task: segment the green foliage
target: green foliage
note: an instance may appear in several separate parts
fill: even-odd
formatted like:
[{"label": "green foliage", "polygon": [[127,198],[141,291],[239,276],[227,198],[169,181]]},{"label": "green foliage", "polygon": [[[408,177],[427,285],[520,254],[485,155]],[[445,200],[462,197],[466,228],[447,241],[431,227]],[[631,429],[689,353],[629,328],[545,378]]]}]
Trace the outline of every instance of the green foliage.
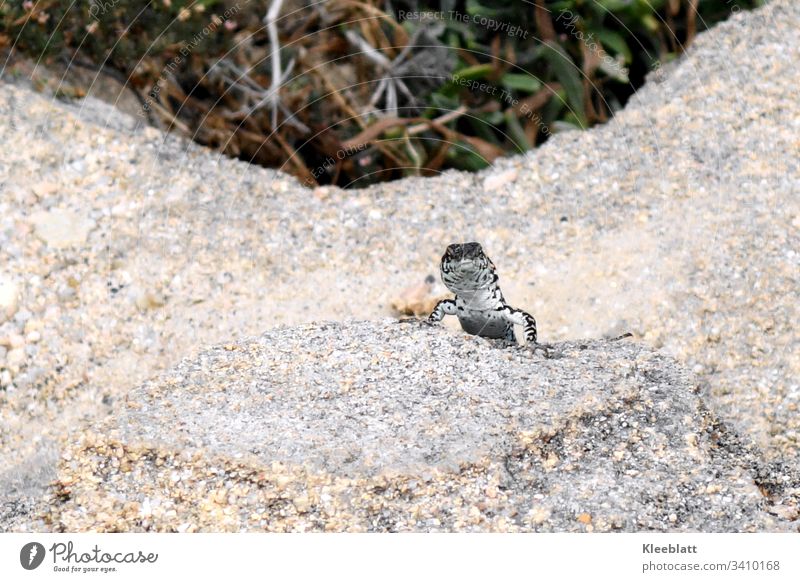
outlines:
[{"label": "green foliage", "polygon": [[[491,2],[487,0],[468,0],[464,2],[400,2],[401,9],[434,12],[447,28],[439,37],[461,56],[455,75],[466,78],[488,80],[511,91],[514,99],[521,100],[533,93],[550,90],[554,83],[558,85],[544,111],[544,125],[561,120],[583,128],[605,120],[628,99],[650,71],[673,59],[683,51],[696,33],[740,10],[753,8],[763,4],[763,0],[699,0],[697,15],[691,12],[689,0],[548,0],[539,2],[542,9],[537,18],[534,2]],[[528,141],[538,142],[547,137],[546,132],[528,129]],[[438,93],[454,97],[451,87],[446,85]],[[477,99],[483,105],[497,94],[485,92],[487,99]],[[501,122],[500,134],[512,129]],[[470,16],[466,19],[458,16],[460,8]],[[498,104],[507,111],[508,99]],[[431,105],[440,104],[434,94]],[[525,119],[517,116],[516,121],[525,124]],[[512,64],[504,57],[512,54]],[[466,91],[476,95],[471,85]]]},{"label": "green foliage", "polygon": [[[646,75],[680,54],[698,32],[738,11],[762,5],[763,0],[698,0],[696,14],[689,0],[545,0],[515,1],[465,0],[368,2],[364,0],[330,0],[326,2],[286,3],[279,25],[282,64],[295,66],[278,93],[282,108],[264,106],[273,82],[270,38],[263,21],[268,3],[233,0],[37,0],[0,2],[0,49],[12,47],[37,59],[77,60],[122,73],[137,92],[169,126],[187,127],[192,138],[253,162],[285,168],[310,183],[332,182],[360,185],[410,174],[430,174],[447,167],[480,169],[505,152],[521,152],[546,140],[553,132],[569,128],[585,128],[608,119],[643,82]],[[394,65],[389,69],[367,54],[366,46]],[[404,82],[379,85],[387,77]],[[277,112],[279,127],[272,127]]]}]

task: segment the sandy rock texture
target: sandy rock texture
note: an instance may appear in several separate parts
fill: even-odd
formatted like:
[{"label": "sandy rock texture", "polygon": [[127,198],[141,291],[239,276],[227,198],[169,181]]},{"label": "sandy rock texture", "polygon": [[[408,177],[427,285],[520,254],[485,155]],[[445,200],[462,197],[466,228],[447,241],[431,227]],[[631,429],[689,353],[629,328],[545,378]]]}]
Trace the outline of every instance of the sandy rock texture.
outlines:
[{"label": "sandy rock texture", "polygon": [[149,531],[786,531],[793,526],[784,516],[795,494],[787,483],[796,477],[789,468],[765,465],[725,435],[725,430],[705,409],[685,368],[648,348],[623,341],[562,342],[537,351],[429,327],[390,321],[323,323],[277,329],[259,337],[211,348],[130,392],[117,412],[65,451],[56,498],[46,519],[55,530]]},{"label": "sandy rock texture", "polygon": [[376,319],[393,314],[391,305],[425,305],[423,297],[397,298],[427,283],[447,243],[479,240],[498,267],[506,299],[536,315],[542,340],[551,342],[634,333],[636,340],[675,358],[696,375],[705,404],[732,432],[754,442],[765,463],[800,464],[800,343],[796,329],[800,307],[800,73],[800,2],[777,0],[754,12],[739,14],[699,37],[684,58],[659,70],[610,124],[588,131],[559,134],[528,155],[505,159],[480,174],[449,172],[432,179],[413,178],[360,190],[304,189],[287,175],[231,160],[144,126],[139,115],[126,115],[94,99],[65,103],[36,93],[4,74],[0,84],[0,265],[0,530],[42,529],[60,453],[93,423],[118,414],[129,391],[205,347],[257,335],[279,326],[349,318]]}]

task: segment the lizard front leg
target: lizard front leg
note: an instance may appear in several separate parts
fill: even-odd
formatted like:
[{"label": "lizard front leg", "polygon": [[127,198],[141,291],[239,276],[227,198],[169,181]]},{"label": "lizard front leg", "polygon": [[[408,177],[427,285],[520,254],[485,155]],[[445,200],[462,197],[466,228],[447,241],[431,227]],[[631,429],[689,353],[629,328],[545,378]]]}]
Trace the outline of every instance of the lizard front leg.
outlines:
[{"label": "lizard front leg", "polygon": [[527,312],[509,307],[504,307],[501,311],[508,322],[512,324],[523,326],[525,339],[527,343],[533,344],[537,343],[537,325],[534,317]]},{"label": "lizard front leg", "polygon": [[439,322],[443,319],[445,315],[457,315],[457,309],[455,300],[449,299],[445,299],[438,302],[429,316],[426,321],[429,323],[434,323]]}]

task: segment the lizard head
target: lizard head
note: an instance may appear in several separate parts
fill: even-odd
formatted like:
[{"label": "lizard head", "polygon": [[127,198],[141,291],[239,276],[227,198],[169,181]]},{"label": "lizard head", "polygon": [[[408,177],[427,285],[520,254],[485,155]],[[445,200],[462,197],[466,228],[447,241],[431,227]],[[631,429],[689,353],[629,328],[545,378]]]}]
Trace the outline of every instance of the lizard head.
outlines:
[{"label": "lizard head", "polygon": [[440,267],[443,283],[452,291],[457,294],[463,292],[482,288],[491,277],[494,270],[494,265],[484,252],[480,244],[475,242],[452,244],[448,246],[442,258]]}]

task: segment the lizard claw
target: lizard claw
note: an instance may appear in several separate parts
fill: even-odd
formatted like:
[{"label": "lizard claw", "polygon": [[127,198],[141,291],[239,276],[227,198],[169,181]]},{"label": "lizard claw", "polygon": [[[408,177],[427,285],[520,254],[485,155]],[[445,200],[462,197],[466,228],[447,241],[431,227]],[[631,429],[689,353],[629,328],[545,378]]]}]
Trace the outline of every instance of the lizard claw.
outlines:
[{"label": "lizard claw", "polygon": [[398,323],[415,323],[421,325],[433,326],[436,324],[427,319],[413,318],[404,318],[398,320]]},{"label": "lizard claw", "polygon": [[550,359],[553,357],[553,353],[551,349],[548,345],[532,342],[526,344],[525,347],[526,348],[535,354],[537,351],[541,351],[543,355],[546,359]]}]

